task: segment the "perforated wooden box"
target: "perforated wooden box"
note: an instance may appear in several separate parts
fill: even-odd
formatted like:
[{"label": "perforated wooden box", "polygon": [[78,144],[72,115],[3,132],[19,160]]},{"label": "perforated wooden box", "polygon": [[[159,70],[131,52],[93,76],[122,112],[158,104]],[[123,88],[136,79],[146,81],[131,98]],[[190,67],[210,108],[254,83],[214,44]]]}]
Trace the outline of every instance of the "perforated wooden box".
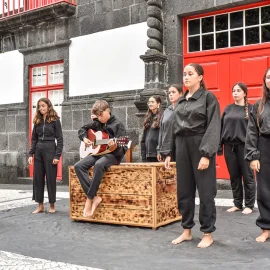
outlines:
[{"label": "perforated wooden box", "polygon": [[[123,163],[117,166],[111,166],[109,171],[105,173],[101,184],[99,188],[98,194],[103,200],[95,212],[92,218],[84,218],[82,214],[86,198],[75,172],[73,166],[69,167],[70,206],[70,218],[74,220],[81,220],[85,221],[137,226],[150,227],[154,229],[158,227],[181,219],[177,208],[176,185],[176,172],[175,163],[171,163],[172,169],[170,170],[165,169],[163,163]],[[92,176],[92,168],[89,171],[90,179]]]}]

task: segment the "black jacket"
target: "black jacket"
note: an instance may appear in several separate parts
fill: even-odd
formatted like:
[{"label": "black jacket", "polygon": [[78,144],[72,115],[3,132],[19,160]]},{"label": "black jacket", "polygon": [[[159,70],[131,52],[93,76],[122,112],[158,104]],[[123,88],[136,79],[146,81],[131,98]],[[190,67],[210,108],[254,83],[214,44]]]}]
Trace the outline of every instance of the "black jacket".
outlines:
[{"label": "black jacket", "polygon": [[255,103],[250,113],[250,115],[248,123],[246,140],[245,145],[246,154],[245,159],[249,161],[258,160],[260,159],[260,153],[258,150],[258,144],[259,136],[269,137],[270,139],[270,99],[269,96],[264,106],[263,112],[261,113],[260,120],[260,128],[258,127],[257,120],[257,113],[260,100]]},{"label": "black jacket", "polygon": [[62,153],[63,147],[63,137],[61,123],[59,119],[50,123],[41,118],[41,122],[37,125],[34,125],[32,133],[32,139],[31,148],[29,152],[29,156],[33,156],[35,154],[36,146],[38,140],[49,141],[55,141],[55,138],[57,143],[55,154],[54,157],[55,159],[59,159]]},{"label": "black jacket", "polygon": [[178,104],[175,109],[172,123],[173,135],[182,137],[200,135],[203,137],[200,145],[199,150],[202,156],[209,158],[214,156],[217,152],[220,139],[220,109],[219,104],[215,96],[212,92],[200,88],[187,101],[186,98],[188,91],[180,98]]},{"label": "black jacket", "polygon": [[[82,140],[87,137],[87,132],[90,128],[96,131],[101,131],[107,133],[109,136],[109,138],[118,138],[126,135],[126,131],[124,126],[119,120],[114,117],[116,116],[111,116],[107,123],[102,123],[100,122],[96,119],[92,122],[86,125],[85,125],[78,130],[78,136],[80,140]],[[111,152],[117,159],[120,162],[125,154],[127,150],[127,147],[118,146],[115,151]]]},{"label": "black jacket", "polygon": [[159,134],[159,128],[152,128],[152,124],[153,122],[151,119],[149,127],[146,129],[144,128],[142,137],[141,142],[141,153],[142,161],[144,162],[146,161],[148,157],[157,157],[157,150]]},{"label": "black jacket", "polygon": [[163,155],[161,156],[166,156],[170,154],[171,154],[170,144],[172,135],[172,131],[171,126],[173,114],[173,107],[171,104],[164,112],[161,119],[160,124],[159,138],[158,140],[157,153]]},{"label": "black jacket", "polygon": [[[248,121],[245,117],[246,115],[245,106],[240,106],[233,103],[229,105],[225,108],[221,118],[221,136],[219,148],[218,153],[220,155],[222,155],[223,151],[223,144],[229,144],[234,145],[245,144],[245,143]],[[249,115],[252,108],[252,104],[248,104],[248,109]]]}]

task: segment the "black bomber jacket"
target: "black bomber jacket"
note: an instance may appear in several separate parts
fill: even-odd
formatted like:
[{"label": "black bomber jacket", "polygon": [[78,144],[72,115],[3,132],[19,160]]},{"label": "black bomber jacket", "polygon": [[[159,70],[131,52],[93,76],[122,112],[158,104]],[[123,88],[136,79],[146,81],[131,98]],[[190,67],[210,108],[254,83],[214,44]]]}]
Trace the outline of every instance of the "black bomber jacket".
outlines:
[{"label": "black bomber jacket", "polygon": [[[211,158],[216,154],[218,149],[220,137],[220,128],[221,124],[220,119],[220,108],[217,99],[213,93],[200,87],[187,101],[186,96],[188,93],[188,91],[180,98],[174,112],[172,123],[172,129],[173,137],[178,136],[184,137],[189,136],[201,135],[202,139],[199,150],[203,158],[204,157]],[[172,152],[178,150],[173,148],[173,141],[171,144]]]},{"label": "black bomber jacket", "polygon": [[260,158],[260,153],[258,149],[258,141],[260,136],[270,137],[270,98],[269,96],[264,105],[264,108],[260,116],[260,119],[259,124],[260,128],[258,127],[257,118],[257,113],[260,101],[259,99],[254,105],[249,115],[249,119],[248,123],[246,139],[245,144],[245,152],[246,154],[245,159],[248,161],[259,160]]}]

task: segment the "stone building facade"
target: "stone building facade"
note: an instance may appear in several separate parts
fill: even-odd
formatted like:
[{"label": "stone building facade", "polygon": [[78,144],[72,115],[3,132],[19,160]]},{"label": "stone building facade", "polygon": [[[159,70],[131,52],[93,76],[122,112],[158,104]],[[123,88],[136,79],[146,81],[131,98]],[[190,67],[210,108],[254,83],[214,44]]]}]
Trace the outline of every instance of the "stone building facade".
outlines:
[{"label": "stone building facade", "polygon": [[[0,102],[0,183],[26,183],[31,178],[29,168],[27,164],[27,156],[29,145],[29,135],[31,123],[31,68],[37,65],[60,62],[63,66],[63,100],[61,104],[62,114],[61,118],[64,136],[64,147],[62,165],[62,183],[68,184],[67,168],[79,159],[77,129],[89,121],[89,110],[96,99],[106,99],[110,104],[114,114],[125,124],[129,136],[133,143],[133,161],[140,161],[140,150],[139,143],[142,130],[142,120],[146,110],[147,99],[154,94],[160,94],[166,104],[166,90],[169,84],[181,82],[183,66],[185,62],[185,18],[233,9],[241,10],[242,6],[250,4],[254,7],[264,4],[270,5],[270,1],[218,0],[125,0],[77,0],[74,5],[68,1],[61,1],[42,7],[26,11],[13,16],[1,17],[0,26],[1,53],[5,59],[0,57],[0,66],[9,62],[8,55],[17,50],[19,56],[15,59],[22,59],[22,86],[17,92],[22,90],[20,102],[11,102],[17,100],[14,94],[7,102]],[[126,33],[130,33],[140,25],[145,26],[145,50],[136,56],[143,64],[144,71],[143,84],[138,87],[117,90],[118,84],[114,84],[111,91],[101,92],[85,91],[76,93],[76,89],[71,88],[76,62],[76,55],[82,52],[76,52],[72,46],[78,43],[79,38],[85,38],[104,33],[117,33],[112,31],[128,27]],[[99,53],[103,63],[97,60],[97,67],[107,66],[105,55],[112,49],[109,42]],[[1,97],[9,92],[9,82],[1,90]],[[105,80],[109,75],[100,68],[101,80]],[[116,55],[119,60],[126,57],[121,51]],[[84,71],[89,63],[84,66],[76,66]],[[124,46],[126,40],[124,38],[118,46]],[[89,42],[89,46],[85,50],[91,50],[91,45],[94,41]],[[8,80],[16,80],[11,73]],[[1,81],[7,80],[6,76],[1,78],[0,74]],[[133,54],[132,45],[128,50]],[[118,64],[116,59],[115,64],[115,70]],[[121,75],[118,80],[121,86]],[[73,78],[79,78],[79,73]]]}]

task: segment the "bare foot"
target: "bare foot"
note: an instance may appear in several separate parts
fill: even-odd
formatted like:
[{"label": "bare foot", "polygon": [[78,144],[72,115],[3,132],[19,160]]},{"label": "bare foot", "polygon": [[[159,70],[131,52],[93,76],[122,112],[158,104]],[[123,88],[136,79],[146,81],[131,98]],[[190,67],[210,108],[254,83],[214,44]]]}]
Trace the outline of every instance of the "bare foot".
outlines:
[{"label": "bare foot", "polygon": [[192,236],[191,231],[190,229],[184,229],[184,232],[177,238],[172,241],[172,244],[177,245],[175,244],[180,244],[182,242],[186,241],[190,241],[192,240]]},{"label": "bare foot", "polygon": [[101,203],[102,199],[101,197],[95,196],[92,203],[91,214],[90,215],[91,217],[94,213],[94,212],[100,203]]},{"label": "bare foot", "polygon": [[269,238],[270,238],[269,234],[269,230],[263,230],[262,234],[258,237],[256,239],[257,242],[264,242]]},{"label": "bare foot", "polygon": [[35,214],[44,212],[45,208],[44,210],[44,206],[43,203],[39,203],[39,207],[34,211],[31,213]]},{"label": "bare foot", "polygon": [[212,235],[211,233],[205,233],[203,236],[203,237],[201,241],[197,246],[199,248],[205,248],[209,247],[213,244],[213,240]]},{"label": "bare foot", "polygon": [[55,208],[54,203],[50,203],[50,206],[49,213],[55,213],[56,212]]},{"label": "bare foot", "polygon": [[92,200],[91,200],[88,198],[87,197],[85,204],[85,206],[83,212],[83,216],[86,218],[91,216],[91,210],[92,204]]},{"label": "bare foot", "polygon": [[233,207],[228,209],[227,212],[234,212],[242,210],[241,209],[235,206]]},{"label": "bare foot", "polygon": [[254,211],[250,208],[246,207],[242,212],[244,214],[250,214]]}]

